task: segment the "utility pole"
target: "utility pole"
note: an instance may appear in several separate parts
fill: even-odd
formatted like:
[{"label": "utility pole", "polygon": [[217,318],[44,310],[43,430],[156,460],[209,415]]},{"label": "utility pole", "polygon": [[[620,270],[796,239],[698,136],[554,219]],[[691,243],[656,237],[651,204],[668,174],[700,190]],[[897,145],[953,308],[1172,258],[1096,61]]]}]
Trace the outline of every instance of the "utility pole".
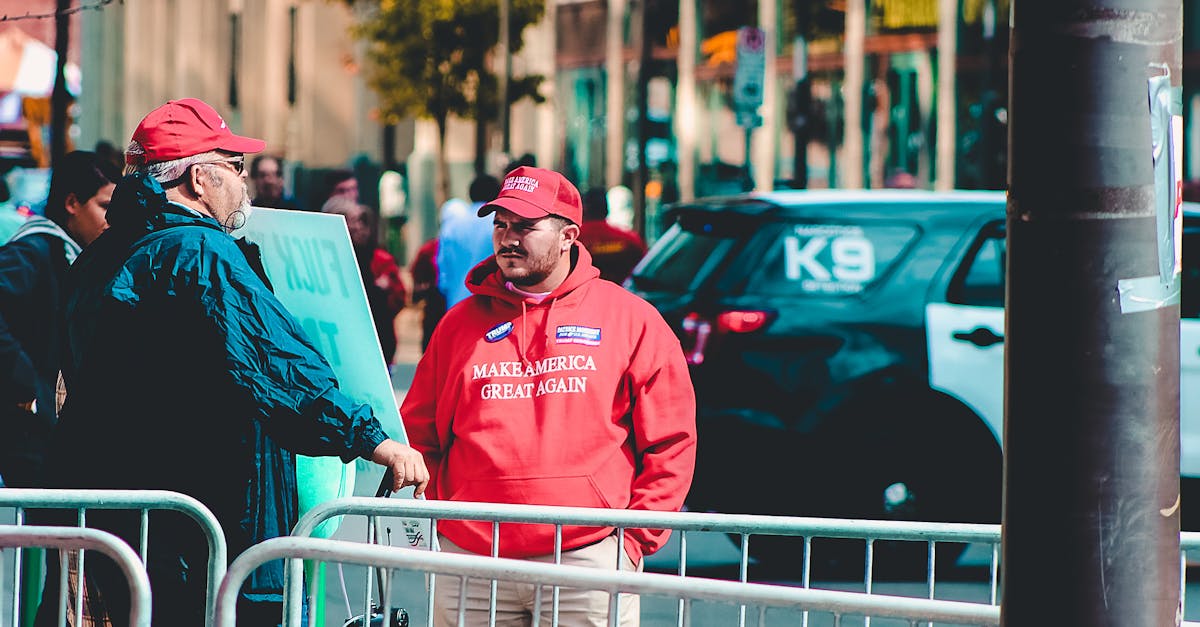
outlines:
[{"label": "utility pole", "polygon": [[57,58],[55,79],[51,99],[51,166],[59,164],[66,153],[69,119],[68,115],[69,95],[66,86],[65,67],[69,49],[69,33],[71,0],[57,0],[55,19],[55,47]]},{"label": "utility pole", "polygon": [[1004,493],[1001,622],[1005,627],[1032,625],[1086,625],[1098,627],[1147,627],[1177,624],[1180,598],[1179,401],[1179,250],[1174,246],[1181,223],[1178,189],[1182,120],[1177,116],[1181,84],[1182,0],[1014,0],[1011,41],[1008,207],[1008,271]]}]

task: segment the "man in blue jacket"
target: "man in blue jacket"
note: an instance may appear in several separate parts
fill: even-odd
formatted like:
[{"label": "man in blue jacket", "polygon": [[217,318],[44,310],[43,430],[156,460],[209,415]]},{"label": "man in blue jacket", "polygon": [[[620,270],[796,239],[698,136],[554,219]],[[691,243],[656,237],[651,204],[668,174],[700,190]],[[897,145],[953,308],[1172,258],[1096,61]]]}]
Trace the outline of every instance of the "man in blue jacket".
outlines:
[{"label": "man in blue jacket", "polygon": [[[231,558],[261,540],[288,534],[296,519],[297,502],[294,453],[368,459],[392,470],[395,490],[411,484],[421,493],[429,477],[421,456],[408,446],[387,438],[370,408],[343,396],[331,368],[269,289],[255,248],[236,242],[227,232],[243,223],[250,208],[244,174],[244,154],[263,150],[263,141],[233,134],[215,110],[198,99],[171,101],[148,114],[136,128],[126,154],[128,175],[117,185],[108,214],[110,228],[78,258],[72,270],[77,287],[65,306],[69,355],[64,371],[68,393],[53,454],[57,487],[175,490],[194,496],[212,510],[224,528]],[[189,524],[165,514],[151,516],[148,567],[154,592],[154,625],[203,625],[207,549]],[[282,561],[258,569],[243,592],[238,606],[242,624],[276,624],[279,619]],[[125,620],[128,599],[118,574],[101,570],[108,560],[87,560],[87,577],[100,585],[104,603],[115,620]],[[136,542],[136,518],[90,511],[88,521]],[[248,616],[261,612],[263,623]]]}]

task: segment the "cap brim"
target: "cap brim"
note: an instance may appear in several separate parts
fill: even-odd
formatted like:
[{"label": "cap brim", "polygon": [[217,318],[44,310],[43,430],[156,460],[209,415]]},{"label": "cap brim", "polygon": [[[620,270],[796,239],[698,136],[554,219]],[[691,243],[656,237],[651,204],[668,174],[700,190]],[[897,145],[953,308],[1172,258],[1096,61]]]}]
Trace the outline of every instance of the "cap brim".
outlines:
[{"label": "cap brim", "polygon": [[236,135],[232,135],[223,141],[219,148],[230,152],[241,153],[257,153],[263,151],[265,147],[265,141],[257,139]]},{"label": "cap brim", "polygon": [[524,218],[531,219],[540,219],[554,214],[534,204],[519,198],[511,197],[500,197],[480,207],[477,213],[478,217],[484,217],[494,212],[498,208],[502,208],[510,211]]}]

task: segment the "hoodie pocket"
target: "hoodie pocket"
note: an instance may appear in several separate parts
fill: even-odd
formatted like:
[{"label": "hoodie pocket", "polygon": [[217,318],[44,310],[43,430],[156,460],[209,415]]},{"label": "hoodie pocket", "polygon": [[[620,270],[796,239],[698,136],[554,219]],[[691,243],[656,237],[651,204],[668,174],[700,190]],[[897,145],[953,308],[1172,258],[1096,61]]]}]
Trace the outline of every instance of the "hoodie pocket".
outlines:
[{"label": "hoodie pocket", "polygon": [[450,500],[457,501],[568,506],[603,508],[611,507],[610,502],[600,490],[594,480],[588,475],[553,477],[477,479],[467,480],[453,492]]}]

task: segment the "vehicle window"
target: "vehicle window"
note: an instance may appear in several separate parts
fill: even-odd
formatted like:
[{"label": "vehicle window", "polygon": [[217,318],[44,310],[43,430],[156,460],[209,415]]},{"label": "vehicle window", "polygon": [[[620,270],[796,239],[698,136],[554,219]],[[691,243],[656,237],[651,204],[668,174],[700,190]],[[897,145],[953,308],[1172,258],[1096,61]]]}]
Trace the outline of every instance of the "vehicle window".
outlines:
[{"label": "vehicle window", "polygon": [[1181,282],[1181,318],[1200,318],[1200,261],[1197,257],[1200,246],[1200,224],[1185,224],[1183,238],[1183,260]]},{"label": "vehicle window", "polygon": [[1005,294],[1006,246],[1005,232],[1002,225],[995,224],[989,226],[977,242],[952,281],[948,295],[948,302],[967,305],[994,307],[1003,307]]},{"label": "vehicle window", "polygon": [[675,292],[689,291],[715,270],[737,244],[752,234],[758,223],[740,215],[721,215],[708,212],[682,214],[678,221],[667,230],[634,271],[631,281],[635,288],[643,290]]},{"label": "vehicle window", "polygon": [[911,225],[873,224],[792,223],[783,226],[765,247],[761,264],[746,286],[746,292],[752,294],[831,296],[858,294],[867,289],[894,264],[919,232]]}]

